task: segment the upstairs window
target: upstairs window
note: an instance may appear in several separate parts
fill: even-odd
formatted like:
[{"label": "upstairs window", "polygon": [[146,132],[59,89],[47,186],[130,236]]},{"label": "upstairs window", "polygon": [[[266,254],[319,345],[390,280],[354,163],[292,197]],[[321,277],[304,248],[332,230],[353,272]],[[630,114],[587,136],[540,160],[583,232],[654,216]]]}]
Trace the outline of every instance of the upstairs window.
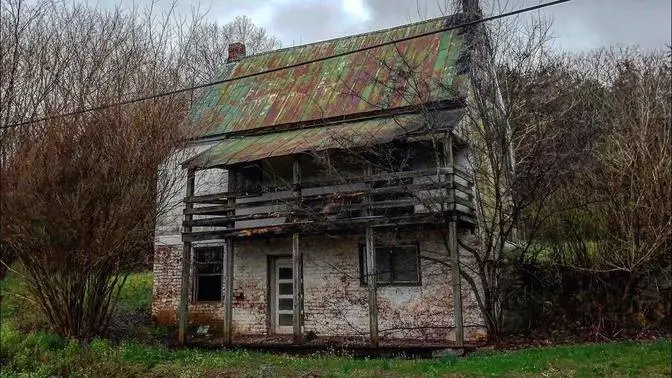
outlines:
[{"label": "upstairs window", "polygon": [[[420,257],[418,243],[406,243],[408,244],[388,245],[378,245],[375,247],[376,263],[376,276],[378,284],[387,285],[421,285]],[[363,285],[368,284],[366,250],[365,244],[361,244],[359,249],[360,273],[360,280]]]},{"label": "upstairs window", "polygon": [[223,260],[223,246],[209,246],[207,247],[194,247],[194,297],[196,302],[221,301],[222,297],[222,282]]}]

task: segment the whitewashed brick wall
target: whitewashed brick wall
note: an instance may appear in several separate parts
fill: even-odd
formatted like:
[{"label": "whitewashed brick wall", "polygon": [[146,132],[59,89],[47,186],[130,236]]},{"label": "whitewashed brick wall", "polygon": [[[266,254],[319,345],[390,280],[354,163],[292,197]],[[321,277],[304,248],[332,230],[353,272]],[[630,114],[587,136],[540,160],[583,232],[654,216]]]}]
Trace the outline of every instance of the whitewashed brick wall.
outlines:
[{"label": "whitewashed brick wall", "polygon": [[[367,287],[360,285],[359,272],[358,247],[364,235],[342,235],[338,236],[300,236],[300,247],[304,255],[304,328],[325,336],[368,336],[368,316]],[[394,338],[410,338],[424,340],[448,340],[453,338],[452,294],[450,273],[447,267],[423,259],[422,266],[422,286],[380,286],[378,296],[380,336]],[[233,322],[234,334],[251,334],[264,335],[267,331],[267,264],[269,255],[291,255],[291,240],[286,238],[237,241],[234,246],[234,299]],[[182,245],[156,247],[153,317],[157,323],[176,324],[179,298],[180,265]],[[463,280],[462,292],[464,305],[465,336],[469,339],[484,338],[483,323],[472,292]],[[223,303],[191,303],[189,321],[198,324],[208,324],[215,329],[220,329],[223,322]],[[402,236],[420,240],[420,249],[427,253],[442,253],[443,246],[433,233],[417,233]]]}]

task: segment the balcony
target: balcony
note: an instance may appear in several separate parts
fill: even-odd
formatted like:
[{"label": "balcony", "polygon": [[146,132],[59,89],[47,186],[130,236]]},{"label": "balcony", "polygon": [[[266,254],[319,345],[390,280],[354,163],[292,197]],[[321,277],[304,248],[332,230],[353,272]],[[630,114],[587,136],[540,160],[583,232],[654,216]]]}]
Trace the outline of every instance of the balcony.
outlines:
[{"label": "balcony", "polygon": [[318,232],[359,229],[366,227],[421,224],[437,224],[450,219],[473,227],[476,222],[472,180],[467,173],[457,168],[430,169],[368,175],[345,179],[331,178],[301,182],[295,187],[255,194],[226,192],[208,195],[192,196],[183,199],[186,204],[184,225],[187,231],[183,235],[184,242],[230,237],[244,237],[267,234],[280,234],[290,232]]}]

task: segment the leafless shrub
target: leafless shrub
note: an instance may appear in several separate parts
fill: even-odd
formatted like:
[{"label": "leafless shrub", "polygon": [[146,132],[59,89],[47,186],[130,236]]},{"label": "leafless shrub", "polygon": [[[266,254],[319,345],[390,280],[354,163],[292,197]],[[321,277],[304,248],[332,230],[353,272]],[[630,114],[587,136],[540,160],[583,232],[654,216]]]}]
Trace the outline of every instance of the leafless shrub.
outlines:
[{"label": "leafless shrub", "polygon": [[[1,137],[1,236],[4,260],[7,250],[23,267],[31,294],[55,331],[66,336],[85,340],[101,333],[107,326],[120,289],[128,273],[147,252],[151,244],[156,219],[172,201],[179,178],[174,173],[184,157],[183,139],[202,133],[209,125],[206,119],[194,125],[186,115],[194,97],[188,93],[13,127],[15,123],[112,103],[188,85],[206,64],[192,49],[196,46],[207,47],[208,42],[199,30],[206,27],[198,14],[186,19],[177,17],[171,9],[158,16],[152,8],[107,12],[55,1],[27,2],[20,0],[3,0],[0,27],[2,31],[0,72]],[[263,44],[266,36],[246,20],[237,20],[229,29],[241,23]]]}]

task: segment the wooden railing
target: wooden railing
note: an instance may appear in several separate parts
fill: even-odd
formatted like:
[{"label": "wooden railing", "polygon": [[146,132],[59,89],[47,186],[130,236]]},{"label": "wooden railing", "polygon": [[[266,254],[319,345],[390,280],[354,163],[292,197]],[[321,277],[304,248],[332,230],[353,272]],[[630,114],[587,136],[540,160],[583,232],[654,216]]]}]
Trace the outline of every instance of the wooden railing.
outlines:
[{"label": "wooden railing", "polygon": [[221,193],[188,197],[184,201],[195,206],[184,211],[184,215],[192,215],[192,219],[184,222],[184,226],[202,229],[184,235],[185,239],[200,240],[225,235],[240,235],[300,226],[318,229],[330,228],[334,229],[375,225],[412,224],[435,222],[447,215],[457,217],[460,222],[475,223],[475,208],[472,191],[472,182],[465,172],[450,168],[440,168],[379,174],[350,178],[346,180],[332,178],[303,182],[295,188],[257,194]]}]

